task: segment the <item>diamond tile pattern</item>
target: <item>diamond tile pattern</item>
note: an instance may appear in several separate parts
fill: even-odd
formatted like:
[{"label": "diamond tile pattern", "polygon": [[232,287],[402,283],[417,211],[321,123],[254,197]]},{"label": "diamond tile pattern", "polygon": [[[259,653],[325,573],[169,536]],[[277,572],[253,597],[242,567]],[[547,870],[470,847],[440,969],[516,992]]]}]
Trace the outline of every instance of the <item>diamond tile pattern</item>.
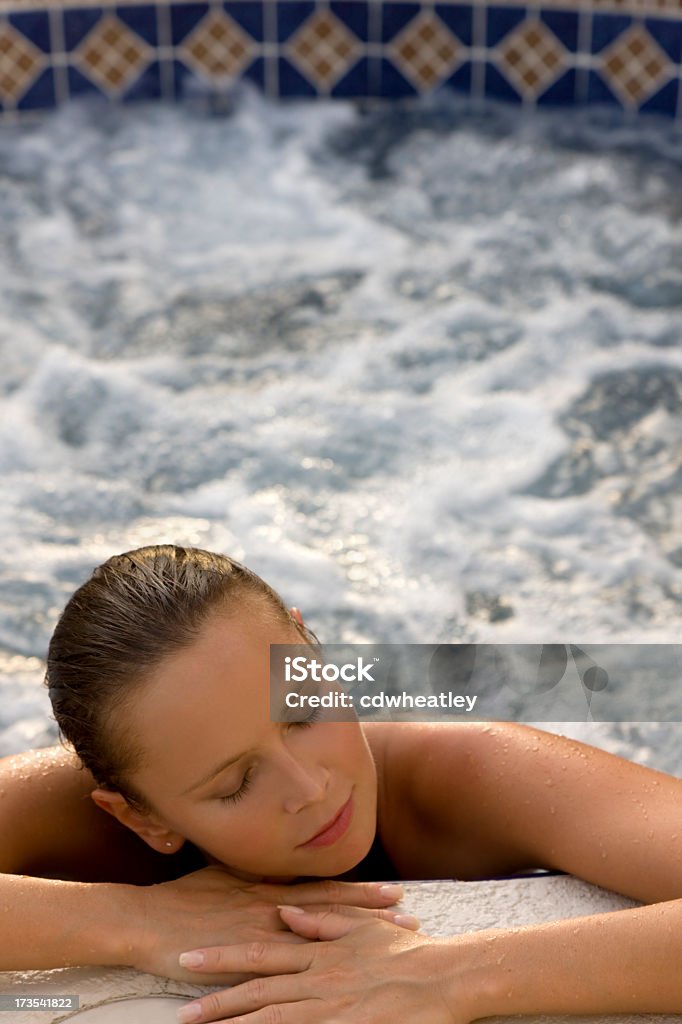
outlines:
[{"label": "diamond tile pattern", "polygon": [[42,52],[20,33],[10,23],[0,23],[0,102],[15,104],[34,82],[45,66],[46,60]]},{"label": "diamond tile pattern", "polygon": [[626,106],[635,107],[640,105],[663,85],[674,73],[674,66],[665,53],[647,31],[640,25],[634,25],[618,37],[601,55],[600,71],[608,84]]},{"label": "diamond tile pattern", "polygon": [[499,46],[499,57],[501,70],[521,95],[527,98],[534,98],[548,88],[564,70],[567,65],[567,52],[553,33],[539,19],[529,18],[506,37]]},{"label": "diamond tile pattern", "polygon": [[243,75],[251,77],[269,96],[346,94],[390,97],[442,88],[468,91],[473,97],[496,96],[528,106],[607,101],[626,109],[658,112],[682,119],[682,91],[677,86],[682,70],[682,0],[535,0],[524,6],[517,0],[352,0],[348,3],[319,0],[114,0],[0,0],[0,123],[55,105],[82,91],[99,91],[113,100],[155,95],[181,99],[187,69],[219,87]]},{"label": "diamond tile pattern", "polygon": [[312,14],[294,35],[285,48],[286,55],[319,90],[327,91],[346,73],[359,57],[362,47],[353,33],[337,18],[329,10],[321,9]]},{"label": "diamond tile pattern", "polygon": [[206,78],[217,80],[236,77],[252,60],[255,53],[255,44],[251,37],[231,18],[219,10],[209,12],[184,41],[179,51],[183,61]]},{"label": "diamond tile pattern", "polygon": [[154,51],[142,39],[115,16],[107,14],[95,26],[75,51],[74,57],[80,70],[85,74],[101,89],[112,97],[118,96],[128,88],[152,60]]},{"label": "diamond tile pattern", "polygon": [[429,9],[417,15],[393,41],[388,51],[392,60],[403,74],[420,92],[433,88],[449,76],[460,61],[461,44],[442,21]]}]

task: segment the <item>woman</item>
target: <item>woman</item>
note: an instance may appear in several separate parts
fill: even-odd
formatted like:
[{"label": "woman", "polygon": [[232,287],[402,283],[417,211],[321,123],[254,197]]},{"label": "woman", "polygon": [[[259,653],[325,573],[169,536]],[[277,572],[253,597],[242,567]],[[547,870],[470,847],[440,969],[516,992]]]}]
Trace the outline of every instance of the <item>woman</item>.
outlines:
[{"label": "woman", "polygon": [[[58,624],[49,649],[47,679],[56,719],[96,784],[91,799],[160,855],[189,844],[223,885],[226,876],[256,906],[271,886],[279,895],[281,932],[264,928],[254,942],[233,931],[186,945],[181,970],[153,955],[160,934],[148,926],[147,939],[117,945],[118,962],[214,984],[246,977],[252,979],[183,1007],[181,1020],[248,1022],[252,1024],[408,1020],[433,1024],[520,1013],[679,1012],[682,1008],[682,982],[678,966],[682,950],[682,782],[570,740],[515,724],[426,725],[319,721],[279,724],[269,718],[269,645],[311,640],[299,614],[288,610],[264,581],[224,556],[167,546],[141,549],[109,560],[73,595]],[[319,887],[303,909],[297,906],[309,878],[352,880],[378,873],[385,878],[479,878],[538,867],[558,869],[655,905],[528,928],[490,930],[439,940],[414,932],[414,922],[367,909],[383,905],[365,891],[365,908],[319,909]],[[202,908],[193,905],[187,890],[186,924],[193,938]],[[160,886],[150,887],[146,905],[151,909]]]}]

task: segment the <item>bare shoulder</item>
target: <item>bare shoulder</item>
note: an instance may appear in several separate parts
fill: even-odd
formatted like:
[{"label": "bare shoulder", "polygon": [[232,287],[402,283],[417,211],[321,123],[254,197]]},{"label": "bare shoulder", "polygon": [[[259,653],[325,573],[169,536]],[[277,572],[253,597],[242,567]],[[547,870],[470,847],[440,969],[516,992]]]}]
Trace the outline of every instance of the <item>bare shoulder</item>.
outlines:
[{"label": "bare shoulder", "polygon": [[376,740],[383,777],[380,804],[388,846],[396,850],[405,877],[435,877],[484,878],[532,868],[557,869],[644,901],[679,898],[682,894],[682,780],[632,762],[585,743],[519,723],[497,722],[435,725],[384,724]]},{"label": "bare shoulder", "polygon": [[504,847],[495,834],[495,811],[481,797],[485,767],[492,750],[491,733],[497,733],[486,723],[391,723],[367,723],[363,728],[377,765],[379,781],[379,822],[385,846],[404,877],[437,877],[482,878],[531,865],[521,852]]},{"label": "bare shoulder", "polygon": [[0,871],[82,881],[102,881],[148,884],[176,876],[169,872],[171,858],[155,853],[133,833],[95,805],[89,795],[97,785],[90,772],[85,769],[74,752],[60,745],[20,753],[0,759],[0,837]]}]

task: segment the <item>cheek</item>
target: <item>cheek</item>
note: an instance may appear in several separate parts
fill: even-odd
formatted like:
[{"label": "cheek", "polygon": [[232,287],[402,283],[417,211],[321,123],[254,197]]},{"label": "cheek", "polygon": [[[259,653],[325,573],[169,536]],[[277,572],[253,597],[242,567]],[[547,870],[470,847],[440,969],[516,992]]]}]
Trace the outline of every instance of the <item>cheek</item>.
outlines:
[{"label": "cheek", "polygon": [[374,763],[361,731],[347,723],[330,723],[327,727],[329,731],[321,741],[321,747],[326,754],[345,774],[359,782],[364,781],[371,782],[375,775]]}]

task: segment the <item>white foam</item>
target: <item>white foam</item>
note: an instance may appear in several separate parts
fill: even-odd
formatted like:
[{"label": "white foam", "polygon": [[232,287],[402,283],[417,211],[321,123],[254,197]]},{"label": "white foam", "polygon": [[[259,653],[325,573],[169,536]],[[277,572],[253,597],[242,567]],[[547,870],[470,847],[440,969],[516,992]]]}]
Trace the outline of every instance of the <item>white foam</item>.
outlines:
[{"label": "white foam", "polygon": [[[216,118],[199,109],[136,106],[104,114],[88,104],[67,106],[41,126],[10,129],[0,142],[2,348],[0,642],[9,653],[42,658],[59,608],[95,565],[116,551],[163,539],[229,551],[263,574],[326,640],[614,641],[675,642],[682,585],[679,550],[680,374],[680,148],[664,125],[616,128],[574,113],[560,119],[503,111],[470,118],[458,100],[426,102],[409,113],[361,114],[346,104],[272,106],[246,88],[231,118]],[[0,753],[35,742],[47,709],[35,679],[1,669]],[[623,428],[600,422],[600,401],[613,421],[638,400],[626,377],[642,382],[652,366],[662,379]],[[489,610],[499,598],[511,614],[495,617]]]}]

